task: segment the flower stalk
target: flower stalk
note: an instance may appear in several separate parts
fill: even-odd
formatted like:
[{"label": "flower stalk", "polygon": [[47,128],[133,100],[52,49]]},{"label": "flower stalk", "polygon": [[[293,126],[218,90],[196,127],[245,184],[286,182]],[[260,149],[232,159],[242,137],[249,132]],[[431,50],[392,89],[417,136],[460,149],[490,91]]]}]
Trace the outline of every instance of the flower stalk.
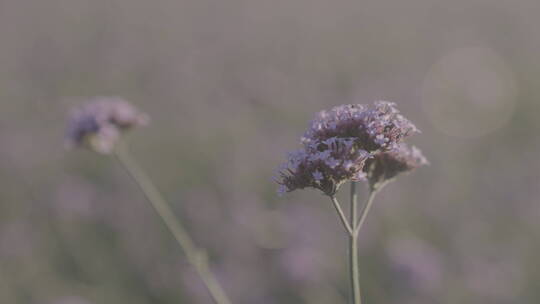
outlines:
[{"label": "flower stalk", "polygon": [[349,237],[349,259],[351,290],[351,295],[352,303],[357,304],[361,304],[361,296],[359,279],[358,250],[358,234],[359,230],[356,226],[357,220],[358,198],[357,200],[356,182],[351,182],[350,191],[350,222],[353,226],[353,230]]},{"label": "flower stalk", "polygon": [[378,192],[378,191],[372,188],[369,193],[368,197],[361,214],[359,219],[356,223],[354,227],[354,234],[358,235],[360,230],[362,227],[367,217],[367,215],[373,204],[374,200],[375,197]]},{"label": "flower stalk", "polygon": [[350,225],[348,220],[347,219],[345,214],[342,209],[340,204],[335,196],[331,196],[331,199],[341,221],[343,226],[348,234],[351,235],[352,235],[354,230],[353,229]]},{"label": "flower stalk", "polygon": [[357,182],[350,182],[350,198],[349,219],[347,219],[335,196],[331,196],[332,201],[348,237],[349,265],[349,277],[350,281],[351,303],[354,304],[361,304],[361,291],[360,287],[358,243],[358,237],[361,229],[373,204],[375,196],[384,185],[383,183],[378,187],[371,188],[366,202],[359,216],[358,213],[358,205]]},{"label": "flower stalk", "polygon": [[165,225],[172,234],[184,252],[189,263],[193,266],[207,288],[212,298],[216,304],[232,304],[223,289],[209,268],[207,253],[202,249],[197,247],[185,229],[176,217],[171,209],[151,180],[131,155],[127,146],[124,142],[120,142],[115,145],[113,153],[115,157],[135,182],[143,193],[158,215],[163,221]]},{"label": "flower stalk", "polygon": [[[279,185],[278,193],[282,194],[300,189],[309,188],[318,189],[331,198],[340,220],[348,235],[349,271],[352,304],[361,304],[359,275],[358,235],[374,202],[375,195],[389,182],[402,173],[407,173],[428,163],[418,148],[406,145],[403,140],[420,131],[397,110],[395,103],[379,101],[370,106],[358,104],[337,106],[328,111],[324,110],[318,113],[301,140],[302,148],[289,154],[288,161],[282,165],[277,181]],[[349,215],[348,219],[336,198],[337,193],[342,185],[347,182],[351,182]],[[357,182],[367,182],[369,189],[368,199],[359,214],[357,191]]]}]

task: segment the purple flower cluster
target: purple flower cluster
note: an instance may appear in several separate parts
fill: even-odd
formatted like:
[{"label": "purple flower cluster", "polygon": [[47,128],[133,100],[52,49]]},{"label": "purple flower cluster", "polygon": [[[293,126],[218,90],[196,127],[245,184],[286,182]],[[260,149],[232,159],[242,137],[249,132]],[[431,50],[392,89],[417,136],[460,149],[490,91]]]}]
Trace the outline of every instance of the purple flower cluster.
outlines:
[{"label": "purple flower cluster", "polygon": [[315,188],[330,196],[334,195],[342,184],[347,181],[359,181],[368,179],[365,168],[366,163],[381,153],[398,149],[403,139],[419,131],[413,124],[399,113],[393,102],[377,101],[373,106],[357,105],[343,105],[335,107],[329,111],[320,111],[312,122],[310,127],[301,139],[304,148],[290,154],[287,163],[282,166],[278,182],[280,186],[279,192],[283,193],[308,187]]},{"label": "purple flower cluster", "polygon": [[147,124],[149,119],[148,116],[123,99],[118,97],[95,97],[86,103],[76,108],[71,112],[67,127],[66,138],[66,144],[69,148],[73,147],[86,146],[99,153],[107,154],[111,153],[122,132],[137,126],[142,126]]},{"label": "purple flower cluster", "polygon": [[372,189],[376,188],[383,183],[391,180],[401,173],[407,173],[423,165],[427,165],[429,163],[420,150],[414,146],[410,147],[404,143],[400,143],[396,149],[379,153],[366,161],[364,168],[369,184]]},{"label": "purple flower cluster", "polygon": [[404,138],[420,131],[397,110],[394,103],[385,101],[376,101],[372,107],[359,104],[343,105],[335,107],[329,111],[324,110],[318,113],[315,119],[311,122],[311,126],[301,139],[303,144],[317,142],[333,137],[354,139],[356,147],[371,152],[382,150],[389,150],[396,147],[399,142]]}]

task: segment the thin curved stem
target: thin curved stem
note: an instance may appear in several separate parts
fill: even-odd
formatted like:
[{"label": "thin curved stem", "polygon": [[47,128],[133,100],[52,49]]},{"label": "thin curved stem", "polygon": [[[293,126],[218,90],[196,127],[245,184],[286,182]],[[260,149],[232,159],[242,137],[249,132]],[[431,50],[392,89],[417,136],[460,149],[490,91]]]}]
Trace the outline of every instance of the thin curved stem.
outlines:
[{"label": "thin curved stem", "polygon": [[210,270],[208,264],[208,259],[205,251],[197,247],[185,229],[176,217],[173,212],[151,180],[131,155],[127,146],[123,143],[119,143],[115,150],[114,155],[126,170],[139,187],[147,199],[161,218],[180,246],[183,250],[189,263],[193,265],[203,282],[206,286],[211,296],[216,304],[231,304],[231,303],[218,281]]},{"label": "thin curved stem", "polygon": [[376,195],[386,184],[385,182],[384,184],[383,184],[376,188],[371,188],[369,194],[367,201],[361,213],[360,219],[359,219],[357,224],[355,224],[354,232],[357,236],[364,223],[367,217],[367,215],[372,206]]},{"label": "thin curved stem", "polygon": [[330,197],[336,210],[343,225],[346,231],[349,235],[352,235],[353,234],[353,230],[350,225],[338,201],[336,197],[334,196],[332,196]]}]

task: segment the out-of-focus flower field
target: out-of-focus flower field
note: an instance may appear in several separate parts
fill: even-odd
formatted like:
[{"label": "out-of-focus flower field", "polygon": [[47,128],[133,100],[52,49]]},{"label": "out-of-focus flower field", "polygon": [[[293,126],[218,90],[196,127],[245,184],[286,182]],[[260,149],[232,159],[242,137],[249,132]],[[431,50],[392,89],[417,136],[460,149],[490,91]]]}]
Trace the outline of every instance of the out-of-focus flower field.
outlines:
[{"label": "out-of-focus flower field", "polygon": [[[391,100],[423,132],[408,141],[420,147],[431,164],[393,182],[379,195],[360,235],[360,271],[363,296],[365,303],[414,304],[447,303],[515,303],[532,304],[540,302],[540,85],[540,18],[540,2],[533,0],[380,1],[236,0],[113,0],[0,0],[0,303],[56,304],[147,303],[212,303],[205,288],[168,231],[115,159],[82,150],[64,150],[65,121],[70,108],[93,96],[122,96],[151,116],[151,124],[129,134],[132,151],[170,203],[198,245],[208,249],[212,268],[235,304],[347,303],[348,291],[346,239],[330,201],[316,191],[297,191],[279,198],[273,177],[289,151],[300,147],[299,139],[316,112],[341,104]],[[339,198],[346,201],[346,185]]]}]

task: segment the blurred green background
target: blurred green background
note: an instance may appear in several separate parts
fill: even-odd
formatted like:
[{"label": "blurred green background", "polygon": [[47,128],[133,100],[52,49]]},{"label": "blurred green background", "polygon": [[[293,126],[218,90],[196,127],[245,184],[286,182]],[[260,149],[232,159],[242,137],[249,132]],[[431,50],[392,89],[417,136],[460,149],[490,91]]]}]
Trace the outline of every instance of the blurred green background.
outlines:
[{"label": "blurred green background", "polygon": [[298,140],[316,111],[345,103],[368,103],[380,99],[393,101],[424,132],[410,140],[422,149],[432,164],[395,181],[380,194],[360,238],[362,288],[366,303],[540,303],[540,187],[540,119],[540,37],[539,0],[378,1],[311,0],[154,0],[0,0],[0,302],[52,304],[142,303],[212,303],[203,285],[162,223],[115,160],[82,150],[66,152],[63,148],[64,121],[70,107],[93,95],[118,95],[126,98],[151,115],[152,123],[129,136],[133,152],[157,184],[199,245],[209,249],[213,269],[236,304],[298,303],[323,304],[346,303],[348,284],[346,272],[346,239],[329,200],[315,191],[298,191],[279,199],[272,177],[288,151],[298,148]]}]

